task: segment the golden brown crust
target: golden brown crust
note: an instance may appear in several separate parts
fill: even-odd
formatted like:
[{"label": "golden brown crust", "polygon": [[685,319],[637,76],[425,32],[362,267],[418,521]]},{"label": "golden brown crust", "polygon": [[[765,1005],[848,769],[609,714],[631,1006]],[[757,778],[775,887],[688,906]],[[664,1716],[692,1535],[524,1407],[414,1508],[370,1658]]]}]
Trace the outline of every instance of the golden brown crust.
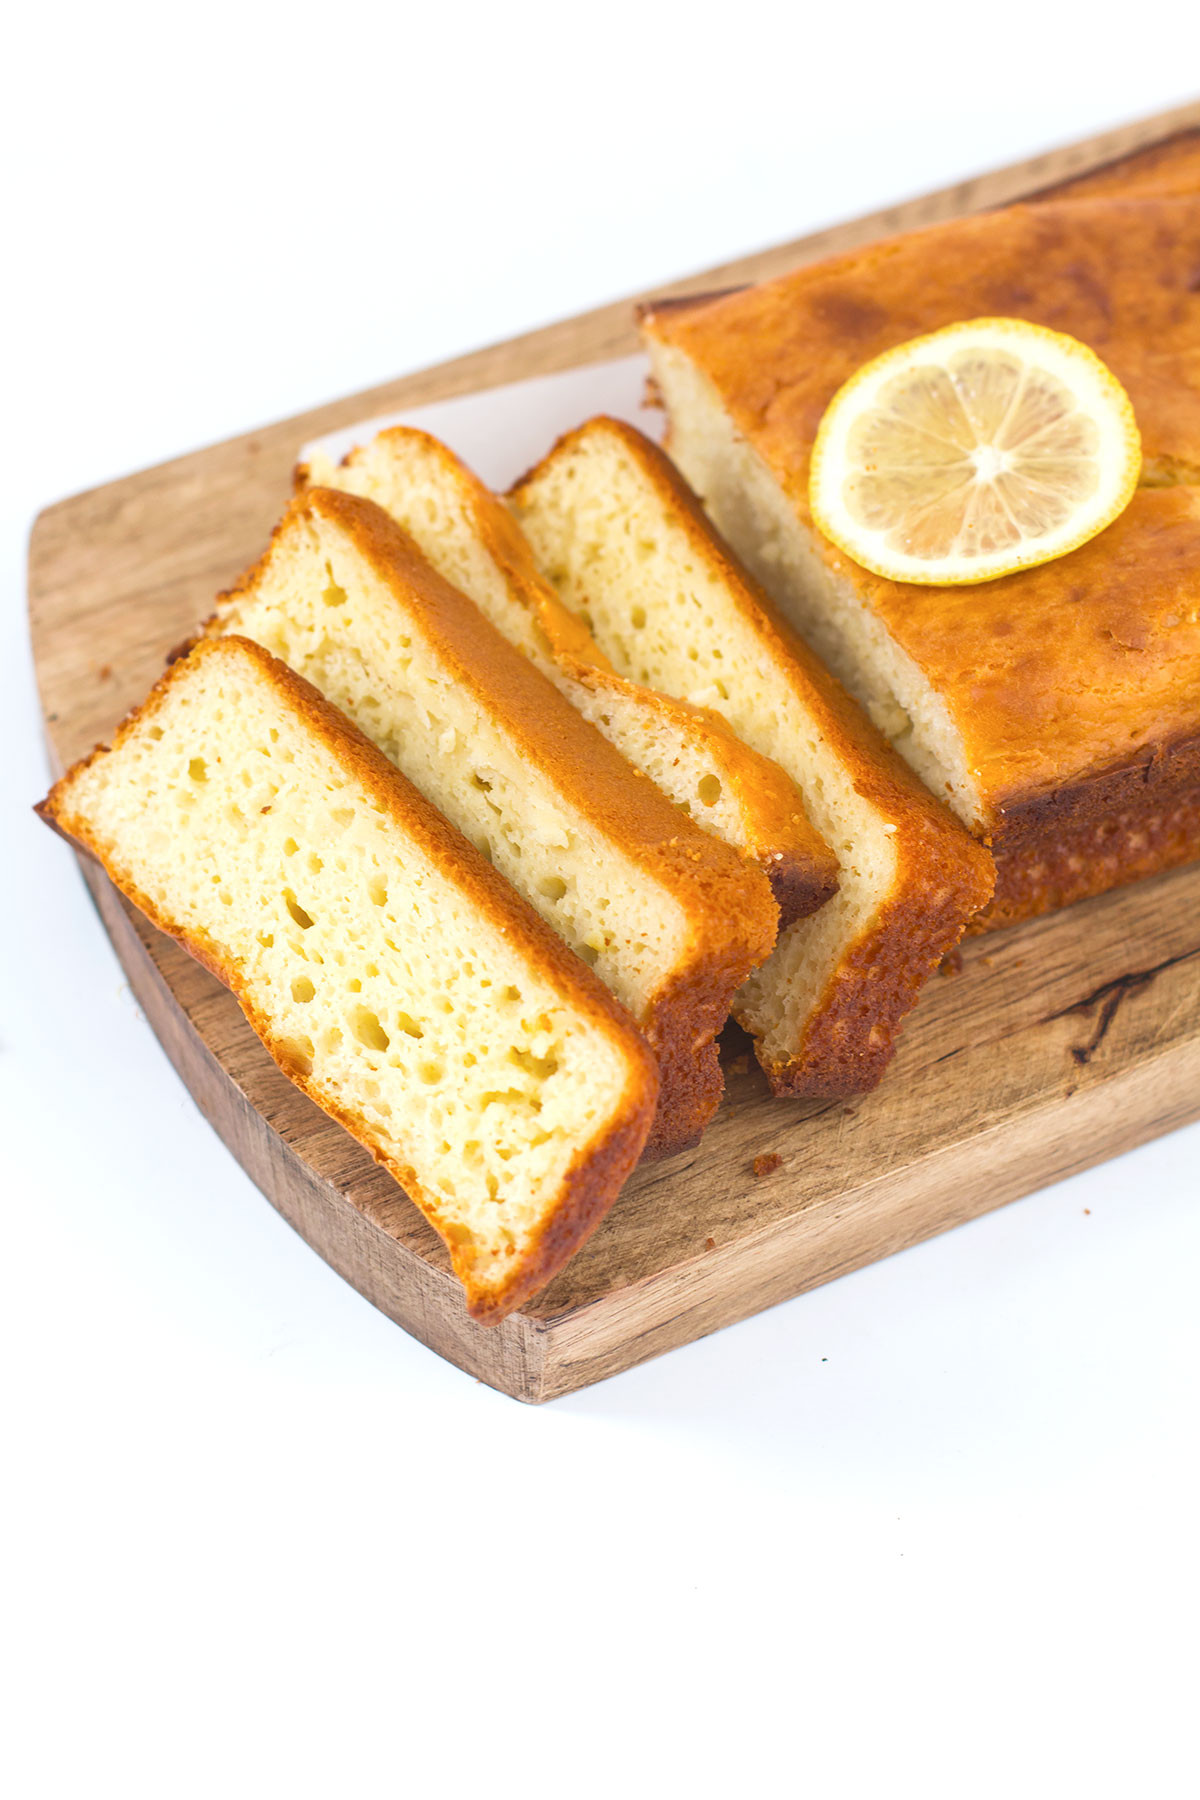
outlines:
[{"label": "golden brown crust", "polygon": [[986,931],[1032,917],[1200,858],[1200,731],[1174,744],[1157,743],[1146,748],[1138,759],[1093,771],[1068,786],[1030,798],[1007,809],[993,833],[992,847],[997,867],[996,889],[991,903],[970,923],[971,932]]},{"label": "golden brown crust", "polygon": [[[541,647],[567,681],[633,701],[679,734],[693,737],[707,757],[720,764],[722,785],[737,798],[749,856],[766,873],[779,910],[779,929],[819,908],[835,889],[837,860],[806,817],[800,793],[778,765],[741,743],[716,713],[639,688],[615,673],[584,622],[571,612],[540,573],[527,540],[504,503],[440,440],[410,427],[393,427],[347,455],[342,466],[353,468],[392,443],[400,450],[415,443],[438,464],[468,510],[477,537],[502,576],[510,594],[532,620]],[[310,471],[301,466],[295,476],[298,489],[311,484]]]},{"label": "golden brown crust", "polygon": [[774,1060],[758,1053],[774,1094],[783,1097],[836,1098],[870,1092],[878,1085],[894,1053],[900,1029],[928,980],[961,940],[982,898],[991,890],[992,868],[986,852],[979,851],[977,860],[946,870],[942,882],[914,881],[917,872],[909,858],[892,897],[879,909],[868,929],[846,948],[794,1054]]},{"label": "golden brown crust", "polygon": [[715,384],[739,430],[759,451],[806,523],[809,457],[819,420],[837,389],[866,361],[909,339],[965,318],[1003,315],[1030,319],[1081,338],[1109,364],[1133,399],[1147,455],[1200,463],[1200,362],[1194,350],[1200,334],[1200,198],[1045,201],[957,220],[869,246],[701,306],[644,310],[647,334],[681,348]]},{"label": "golden brown crust", "polygon": [[[551,781],[560,795],[672,897],[688,922],[689,934],[676,974],[651,998],[638,1021],[660,1060],[662,1101],[644,1154],[655,1158],[693,1144],[719,1105],[722,1086],[716,1040],[738,986],[768,955],[778,932],[778,912],[765,877],[729,846],[701,831],[577,712],[530,660],[510,645],[468,598],[441,578],[404,530],[374,502],[344,491],[309,487],[293,500],[272,541],[281,543],[300,520],[323,522],[341,532],[370,565],[462,691],[470,694],[483,713],[496,719],[527,761]],[[236,622],[238,597],[254,589],[257,567],[223,600],[218,616]]]},{"label": "golden brown crust", "polygon": [[[897,867],[894,893],[856,944],[849,945],[811,1017],[803,1042],[788,1059],[765,1065],[775,1093],[824,1096],[865,1091],[877,1084],[892,1054],[899,1028],[929,975],[962,935],[967,920],[991,895],[994,873],[991,857],[927,789],[817,657],[783,619],[713,527],[695,494],[660,448],[626,422],[601,417],[562,437],[549,456],[562,455],[596,431],[616,435],[690,537],[695,556],[715,569],[732,604],[755,632],[764,656],[786,677],[799,703],[834,750],[859,795],[868,800],[891,829]],[[537,479],[536,469],[513,492],[519,506],[522,486]]]},{"label": "golden brown crust", "polygon": [[771,1058],[758,1051],[773,1092],[778,1096],[832,1098],[868,1092],[877,1087],[894,1053],[902,1025],[944,957],[955,948],[992,891],[995,877],[992,857],[954,820],[954,834],[947,834],[926,819],[915,819],[899,847],[893,895],[877,909],[866,928],[845,948],[809,1018],[801,1041],[787,1057]]},{"label": "golden brown crust", "polygon": [[[1095,772],[1143,765],[1148,745],[1182,742],[1200,721],[1200,508],[1187,482],[1200,478],[1200,221],[1198,139],[1191,135],[1072,190],[1099,195],[1165,192],[1174,198],[1045,200],[887,241],[704,307],[649,314],[649,334],[680,347],[715,384],[737,427],[770,467],[834,576],[849,583],[944,697],[964,742],[998,860],[998,895],[979,924],[1007,922],[1187,859],[1189,808],[1177,795],[1164,813],[1150,789],[1122,810],[1122,826],[1099,818]],[[1133,398],[1145,449],[1144,485],[1122,517],[1090,545],[1040,568],[953,594],[886,582],[853,564],[813,529],[807,503],[807,466],[817,423],[836,387],[862,362],[903,340],[961,318],[992,313],[1027,317],[1087,341],[1111,365]],[[1076,806],[1068,797],[1081,782],[1091,799]]]},{"label": "golden brown crust", "polygon": [[47,823],[100,862],[116,886],[156,927],[172,937],[231,990],[256,1033],[285,1074],[352,1134],[395,1178],[448,1243],[455,1270],[467,1293],[468,1310],[483,1323],[496,1323],[547,1283],[595,1228],[637,1160],[654,1116],[659,1084],[655,1064],[632,1021],[607,990],[479,854],[357,729],[310,686],[255,642],[232,636],[200,642],[187,658],[175,661],[144,702],[118,727],[113,747],[154,717],[174,684],[188,679],[198,660],[212,656],[250,660],[278,693],[280,704],[296,714],[351,776],[385,807],[394,823],[448,874],[473,906],[523,952],[567,1004],[618,1041],[630,1077],[620,1116],[573,1163],[563,1196],[532,1247],[501,1288],[474,1283],[468,1258],[447,1233],[435,1199],[424,1191],[415,1171],[382,1152],[366,1125],[320,1092],[290,1057],[268,1018],[249,998],[236,965],[215,942],[201,940],[164,915],[119,860],[96,841],[85,820],[71,809],[71,791],[76,778],[109,748],[100,745],[63,776],[36,810]]}]

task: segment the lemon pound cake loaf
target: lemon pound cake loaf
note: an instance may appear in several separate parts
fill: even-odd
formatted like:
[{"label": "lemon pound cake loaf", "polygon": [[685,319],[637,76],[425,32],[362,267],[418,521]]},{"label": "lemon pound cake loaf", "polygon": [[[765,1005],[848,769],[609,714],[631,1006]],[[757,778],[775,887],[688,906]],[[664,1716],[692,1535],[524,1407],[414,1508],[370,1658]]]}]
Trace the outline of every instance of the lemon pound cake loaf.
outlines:
[{"label": "lemon pound cake loaf", "polygon": [[310,487],[295,499],[260,563],[221,604],[211,628],[254,638],[294,668],[347,714],[530,902],[635,1016],[659,1060],[662,1097],[647,1152],[658,1156],[694,1143],[719,1103],[722,1083],[715,1041],[738,985],[766,958],[776,938],[778,915],[767,878],[732,849],[695,826],[578,714],[546,678],[499,634],[471,601],[439,576],[406,533],[373,502],[348,493]]},{"label": "lemon pound cake loaf", "polygon": [[486,862],[340,714],[258,645],[233,637],[204,643],[175,665],[114,739],[68,772],[38,810],[47,821],[99,860],[122,892],[231,988],[254,1029],[285,1072],[390,1171],[444,1239],[474,1318],[494,1324],[548,1281],[597,1224],[640,1154],[654,1113],[658,1076],[649,1050],[625,1012]]},{"label": "lemon pound cake loaf", "polygon": [[717,714],[633,684],[614,671],[582,620],[567,610],[538,571],[525,540],[505,506],[445,445],[424,433],[400,426],[382,432],[339,464],[318,456],[297,472],[298,485],[321,484],[370,497],[406,529],[438,572],[468,595],[512,644],[521,649],[608,740],[702,827],[740,850],[766,872],[780,910],[780,927],[815,911],[835,891],[838,860],[808,821],[798,789],[778,766],[741,743]]},{"label": "lemon pound cake loaf", "polygon": [[[706,304],[653,306],[644,319],[645,337],[670,423],[670,453],[734,549],[927,783],[994,852],[996,897],[976,925],[1007,925],[1200,855],[1200,358],[1200,197],[1164,196],[1063,200],[1010,208],[878,243]],[[1131,401],[1142,450],[1140,485],[1122,515],[1099,536],[1057,559],[969,587],[924,585],[870,572],[825,537],[812,514],[808,484],[819,426],[836,392],[875,358],[944,328],[998,317],[1068,335],[1103,360]],[[1030,380],[1031,359],[991,363],[990,389],[978,383],[979,362],[956,363],[922,425],[960,495],[960,454],[995,456],[988,430],[1027,431],[1043,499],[1061,508],[1088,468],[1064,454],[1079,418],[1094,428],[1069,374],[1055,388]],[[1019,557],[1015,518],[999,541]],[[1191,177],[1159,166],[1166,187]],[[1097,431],[1093,475],[1103,468]]]},{"label": "lemon pound cake loaf", "polygon": [[776,951],[738,996],[734,1014],[754,1035],[760,1059],[777,1093],[832,1096],[867,1090],[878,1081],[891,1055],[898,1029],[926,979],[991,891],[991,859],[919,783],[835,681],[770,610],[764,596],[738,566],[663,453],[630,425],[598,418],[563,440],[510,496],[540,565],[570,608],[586,618],[605,653],[628,677],[719,709],[739,735],[779,763],[802,788],[811,817],[840,858],[837,893],[820,912],[782,932]]}]

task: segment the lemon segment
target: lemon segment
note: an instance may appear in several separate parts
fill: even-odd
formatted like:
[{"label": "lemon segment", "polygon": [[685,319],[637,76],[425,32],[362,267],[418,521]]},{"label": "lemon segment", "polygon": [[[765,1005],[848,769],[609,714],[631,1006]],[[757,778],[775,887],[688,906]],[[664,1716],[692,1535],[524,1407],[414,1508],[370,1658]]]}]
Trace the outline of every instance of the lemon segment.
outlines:
[{"label": "lemon segment", "polygon": [[960,585],[985,581],[1063,555],[1102,531],[1125,508],[1138,482],[1142,447],[1130,400],[1115,376],[1090,348],[1066,335],[1022,320],[998,318],[963,322],[902,344],[865,365],[837,392],[823,416],[815,441],[810,476],[810,506],[817,527],[859,565],[891,579],[925,585]]}]

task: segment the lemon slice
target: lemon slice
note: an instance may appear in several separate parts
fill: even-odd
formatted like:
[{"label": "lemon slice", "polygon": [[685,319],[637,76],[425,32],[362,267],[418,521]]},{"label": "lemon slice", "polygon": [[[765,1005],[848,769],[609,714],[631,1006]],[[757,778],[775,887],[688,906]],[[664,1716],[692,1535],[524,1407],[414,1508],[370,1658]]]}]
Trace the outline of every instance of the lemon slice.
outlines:
[{"label": "lemon slice", "polygon": [[992,318],[959,323],[902,344],[865,365],[837,392],[825,413],[814,444],[809,500],[817,527],[859,565],[894,580],[929,585],[958,585],[985,581],[1063,555],[1102,531],[1126,506],[1137,484],[1141,462],[1140,440],[1129,397],[1110,370],[1088,347],[1067,335],[1018,319]]}]

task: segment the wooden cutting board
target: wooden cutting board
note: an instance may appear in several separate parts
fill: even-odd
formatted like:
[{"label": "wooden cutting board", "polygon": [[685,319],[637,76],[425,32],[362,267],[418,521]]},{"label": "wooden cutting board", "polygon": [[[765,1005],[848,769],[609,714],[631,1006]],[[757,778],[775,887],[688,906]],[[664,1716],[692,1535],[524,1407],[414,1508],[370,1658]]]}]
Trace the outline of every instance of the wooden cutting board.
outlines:
[{"label": "wooden cutting board", "polygon": [[[514,1397],[535,1402],[574,1390],[966,1220],[1200,1116],[1200,865],[966,946],[959,973],[934,979],[909,1023],[883,1087],[849,1103],[772,1101],[742,1039],[726,1045],[727,1099],[698,1149],[636,1173],[600,1230],[552,1285],[523,1311],[490,1330],[470,1322],[440,1242],[392,1180],[277,1071],[225,989],[128,907],[96,868],[83,872],[139,1002],[200,1107],[259,1187],[316,1251],[375,1305],[441,1355]],[[629,301],[558,324],[63,501],[37,518],[30,553],[31,629],[51,756],[59,769],[103,738],[160,674],[165,652],[189,633],[217,593],[258,554],[287,494],[300,444],[366,417],[628,353],[636,347]],[[1009,202],[1200,127],[1199,103],[678,282],[678,294],[758,279],[885,234]],[[756,1176],[756,1158],[778,1164]]]}]

